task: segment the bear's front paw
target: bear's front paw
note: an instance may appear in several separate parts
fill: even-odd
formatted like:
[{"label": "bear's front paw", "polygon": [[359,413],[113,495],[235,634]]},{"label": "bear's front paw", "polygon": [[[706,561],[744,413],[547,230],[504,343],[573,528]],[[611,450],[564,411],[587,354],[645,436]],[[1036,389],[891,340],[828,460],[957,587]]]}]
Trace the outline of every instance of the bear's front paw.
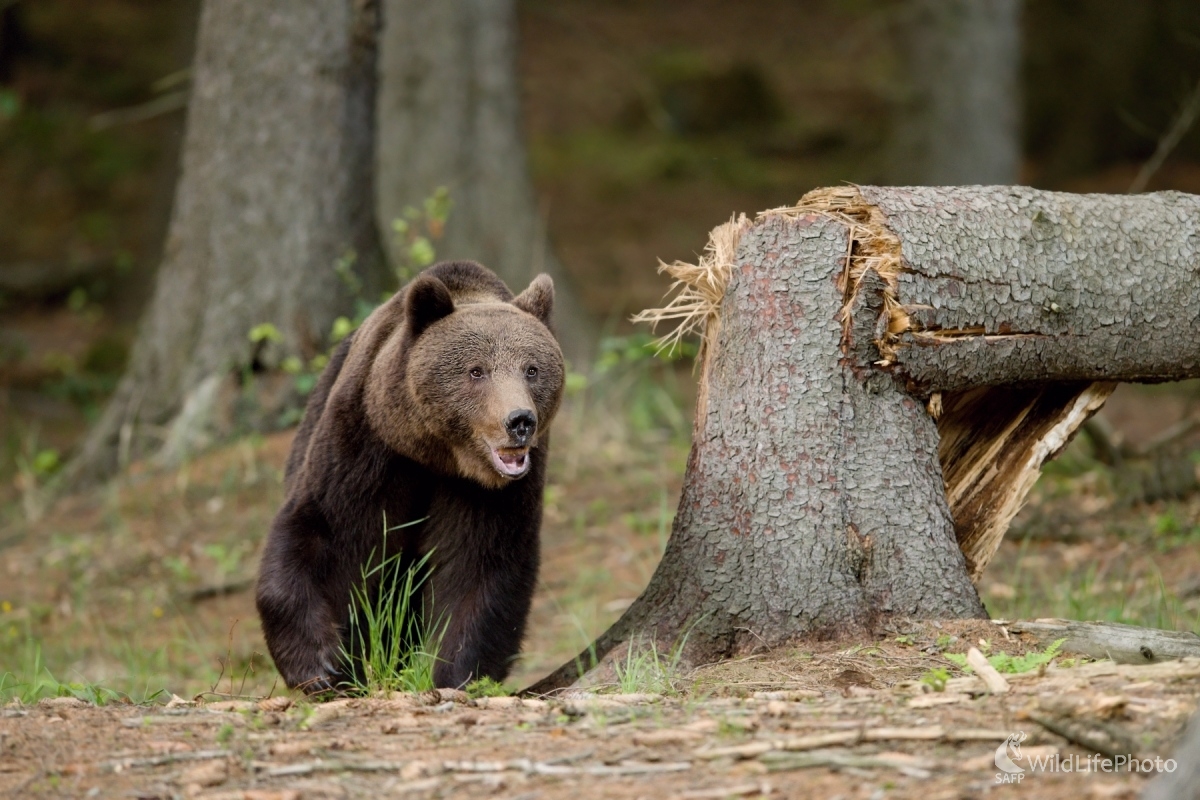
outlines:
[{"label": "bear's front paw", "polygon": [[334,667],[332,659],[326,657],[318,660],[316,664],[294,671],[286,677],[290,687],[303,691],[309,695],[337,692],[345,688],[345,676],[342,671]]}]

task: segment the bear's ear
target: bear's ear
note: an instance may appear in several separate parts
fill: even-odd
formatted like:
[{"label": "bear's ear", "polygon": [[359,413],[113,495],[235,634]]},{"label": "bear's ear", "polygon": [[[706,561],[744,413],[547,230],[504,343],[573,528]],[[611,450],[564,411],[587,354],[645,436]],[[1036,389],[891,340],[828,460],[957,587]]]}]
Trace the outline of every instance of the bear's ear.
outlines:
[{"label": "bear's ear", "polygon": [[405,319],[411,339],[416,339],[432,324],[452,313],[454,309],[453,299],[445,284],[430,275],[420,275],[410,284],[405,298]]},{"label": "bear's ear", "polygon": [[525,290],[511,302],[516,307],[536,317],[549,327],[554,299],[554,289],[553,282],[549,275],[543,273],[538,275]]}]

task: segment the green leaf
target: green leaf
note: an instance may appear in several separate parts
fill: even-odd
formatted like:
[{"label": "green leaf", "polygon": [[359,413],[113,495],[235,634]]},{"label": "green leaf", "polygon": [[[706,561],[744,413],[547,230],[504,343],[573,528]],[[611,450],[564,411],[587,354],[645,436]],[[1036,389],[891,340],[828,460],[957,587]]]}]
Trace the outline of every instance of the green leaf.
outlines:
[{"label": "green leaf", "polygon": [[250,341],[257,343],[265,341],[276,342],[281,342],[283,339],[282,335],[276,327],[270,322],[258,324],[251,329],[249,333],[249,337]]},{"label": "green leaf", "polygon": [[51,449],[43,449],[36,454],[33,461],[33,469],[35,473],[40,476],[47,476],[52,474],[60,468],[61,464],[61,460],[60,455],[57,450]]},{"label": "green leaf", "polygon": [[21,99],[17,92],[10,89],[0,89],[0,118],[7,120],[13,119],[21,110]]},{"label": "green leaf", "polygon": [[331,340],[334,344],[339,342],[356,329],[356,324],[346,317],[340,316],[334,321],[331,333]]},{"label": "green leaf", "polygon": [[433,263],[435,256],[434,249],[431,242],[426,237],[418,236],[412,242],[409,246],[408,256],[411,263],[422,268]]},{"label": "green leaf", "polygon": [[588,387],[588,379],[586,375],[582,373],[571,371],[567,371],[565,379],[565,390],[567,394],[574,394],[582,391]]}]

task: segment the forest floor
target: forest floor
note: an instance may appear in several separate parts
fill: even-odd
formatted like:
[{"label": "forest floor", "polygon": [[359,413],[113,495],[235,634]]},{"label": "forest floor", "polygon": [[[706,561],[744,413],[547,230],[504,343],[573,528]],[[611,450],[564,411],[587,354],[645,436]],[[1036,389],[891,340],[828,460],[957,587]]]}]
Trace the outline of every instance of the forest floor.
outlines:
[{"label": "forest floor", "polygon": [[[1200,664],[1185,661],[1131,668],[1059,654],[1047,668],[1009,676],[1013,691],[992,696],[946,656],[974,647],[1014,656],[1046,652],[995,622],[902,622],[855,640],[811,642],[696,669],[667,663],[645,674],[633,669],[593,695],[473,701],[461,695],[377,697],[316,704],[283,690],[266,656],[251,597],[259,547],[280,498],[281,469],[291,437],[286,433],[236,440],[170,471],[136,464],[117,482],[42,509],[20,473],[6,495],[0,537],[0,731],[0,791],[13,796],[77,796],[277,798],[350,797],[408,793],[433,797],[485,794],[519,797],[728,797],[732,796],[977,797],[998,789],[994,753],[1008,735],[1024,732],[1025,759],[1056,755],[1087,767],[1092,752],[1037,722],[1052,716],[1114,732],[1139,757],[1166,757],[1200,694]],[[646,384],[618,404],[577,394],[558,422],[546,501],[543,566],[525,651],[507,688],[519,690],[583,650],[645,587],[669,535],[686,457],[686,436],[607,417],[605,406],[649,403]],[[1059,616],[1195,631],[1200,610],[1200,498],[1123,503],[1118,473],[1094,461],[1086,442],[1075,442],[1044,475],[980,588],[996,619]],[[1038,797],[1135,796],[1145,775],[1032,770],[1021,779]],[[1151,436],[1139,419],[1166,425],[1190,409],[1187,393],[1140,389],[1116,396],[1107,412],[1131,437]]]},{"label": "forest floor", "polygon": [[[677,693],[577,694],[548,699],[490,698],[475,700],[453,690],[312,704],[281,694],[265,699],[187,701],[177,698],[159,705],[93,704],[69,696],[0,708],[0,789],[12,796],[273,799],[401,796],[563,798],[589,797],[722,798],[734,797],[953,798],[982,796],[995,790],[1046,798],[1135,797],[1146,784],[1146,774],[1103,771],[1093,753],[1049,732],[1042,724],[1074,726],[1071,730],[1120,731],[1142,759],[1164,753],[1196,705],[1200,662],[1195,659],[1134,667],[1101,662],[1010,676],[1012,691],[991,696],[976,677],[953,679],[937,693],[919,678],[944,663],[935,641],[944,636],[963,644],[989,638],[1016,654],[1026,647],[994,622],[945,622],[908,625],[901,637],[869,643],[832,642],[757,656],[694,671]],[[1008,736],[1026,734],[1011,762],[1022,769],[1011,777],[996,768]]]}]

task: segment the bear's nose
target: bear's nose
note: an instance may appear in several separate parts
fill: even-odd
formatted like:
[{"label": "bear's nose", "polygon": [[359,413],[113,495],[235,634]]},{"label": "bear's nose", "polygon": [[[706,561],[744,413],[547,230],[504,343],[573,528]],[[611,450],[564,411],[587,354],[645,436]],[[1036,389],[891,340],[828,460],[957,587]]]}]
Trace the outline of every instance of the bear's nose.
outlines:
[{"label": "bear's nose", "polygon": [[505,426],[510,436],[517,441],[519,445],[525,445],[536,429],[537,423],[533,410],[521,409],[510,413],[505,420]]}]

